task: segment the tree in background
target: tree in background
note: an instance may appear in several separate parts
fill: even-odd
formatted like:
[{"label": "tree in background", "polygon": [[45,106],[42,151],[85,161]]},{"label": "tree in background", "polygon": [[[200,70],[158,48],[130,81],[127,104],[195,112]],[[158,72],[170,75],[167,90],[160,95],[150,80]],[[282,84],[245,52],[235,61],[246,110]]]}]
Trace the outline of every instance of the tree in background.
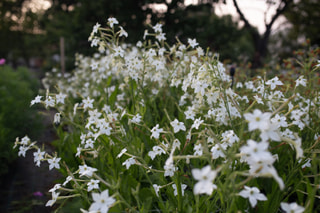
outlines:
[{"label": "tree in background", "polygon": [[[237,0],[232,0],[241,19],[237,22],[230,16],[217,16],[214,12],[214,7],[227,2],[220,0],[199,0],[196,4],[187,6],[184,0],[147,0],[125,1],[104,0],[98,1],[76,0],[51,0],[51,7],[44,11],[35,11],[27,7],[31,0],[2,0],[0,4],[0,41],[7,41],[1,43],[0,56],[13,61],[20,57],[29,61],[30,57],[38,56],[47,59],[45,64],[47,68],[51,68],[54,64],[50,63],[53,55],[59,55],[59,37],[65,37],[65,51],[68,61],[67,70],[73,69],[73,55],[77,52],[85,54],[91,54],[93,50],[88,41],[88,37],[96,21],[102,24],[111,16],[116,17],[130,36],[124,41],[134,44],[140,38],[148,24],[163,23],[168,43],[173,43],[177,37],[184,42],[189,37],[195,38],[203,48],[208,46],[214,51],[220,53],[220,60],[227,59],[252,62],[254,68],[262,66],[263,59],[267,56],[269,40],[272,33],[275,21],[284,13],[294,28],[290,31],[289,38],[285,33],[284,38],[295,39],[304,35],[309,38],[315,43],[319,43],[319,28],[314,25],[319,16],[319,3],[315,0],[298,1],[288,0],[265,0],[270,5],[275,3],[278,7],[270,21],[265,23],[266,31],[262,34],[250,23],[246,16],[246,12],[239,7]],[[166,11],[155,10],[154,4],[165,5]],[[244,21],[243,29],[239,27],[239,21]]]},{"label": "tree in background", "polygon": [[280,0],[278,1],[266,0],[267,4],[276,4],[276,1],[278,6],[276,10],[276,13],[274,14],[269,22],[265,21],[265,27],[266,27],[265,31],[261,36],[259,33],[257,29],[251,25],[247,18],[246,18],[245,14],[240,8],[237,0],[233,0],[234,5],[236,8],[238,15],[239,13],[240,18],[244,23],[244,28],[248,30],[248,31],[251,36],[254,47],[254,56],[252,60],[252,68],[257,68],[263,66],[262,62],[265,57],[266,57],[268,50],[268,45],[273,26],[275,22],[282,14],[289,9],[289,5],[294,1],[292,0]]},{"label": "tree in background", "polygon": [[7,57],[9,52],[13,58],[17,53],[19,44],[21,42],[23,35],[21,31],[19,29],[19,20],[21,20],[22,15],[22,11],[21,9],[24,1],[22,0],[12,1],[8,0],[4,0],[0,2],[0,42],[1,40],[0,47],[0,58]]},{"label": "tree in background", "polygon": [[209,47],[213,51],[219,53],[221,60],[230,60],[235,61],[240,60],[245,61],[253,56],[253,47],[250,41],[250,37],[246,31],[239,28],[238,23],[233,20],[231,15],[221,16],[223,17],[217,16],[214,12],[214,8],[215,4],[219,3],[219,0],[208,0],[198,1],[198,3],[186,6],[183,0],[173,0],[171,1],[147,1],[151,4],[152,2],[161,3],[167,8],[165,11],[157,10],[153,10],[152,21],[153,24],[160,22],[160,23],[164,24],[164,31],[166,32],[167,42],[171,44],[175,42],[176,36],[183,42],[187,42],[187,38],[196,38],[198,43],[204,48]]},{"label": "tree in background", "polygon": [[45,10],[39,7],[35,12],[34,8],[30,7],[30,0],[4,0],[0,2],[0,41],[1,39],[0,48],[0,57],[5,58],[15,67],[22,64],[29,65],[29,59],[34,56],[41,56],[41,51],[43,43],[43,31],[39,27],[39,19]]}]

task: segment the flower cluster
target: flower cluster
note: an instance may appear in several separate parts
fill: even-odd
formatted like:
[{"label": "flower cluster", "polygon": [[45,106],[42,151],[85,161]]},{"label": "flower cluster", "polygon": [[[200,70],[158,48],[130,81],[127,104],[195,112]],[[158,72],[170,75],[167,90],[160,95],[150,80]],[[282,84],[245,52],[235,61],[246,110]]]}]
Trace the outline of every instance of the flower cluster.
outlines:
[{"label": "flower cluster", "polygon": [[[286,175],[292,171],[302,175],[304,171],[313,172],[302,165],[319,165],[319,161],[310,155],[319,142],[319,127],[314,126],[319,118],[320,94],[306,97],[298,92],[308,87],[308,80],[302,75],[297,78],[292,89],[285,89],[286,84],[277,77],[267,80],[260,77],[255,79],[236,83],[237,90],[230,89],[231,81],[218,55],[203,51],[195,39],[188,39],[188,44],[184,44],[179,41],[171,46],[165,43],[166,37],[162,30],[162,24],[158,24],[145,31],[144,38],[135,45],[121,44],[118,38],[129,36],[121,26],[117,32],[119,22],[114,18],[109,18],[105,29],[97,22],[89,38],[92,47],[97,47],[99,52],[92,57],[76,55],[76,70],[71,74],[62,76],[55,73],[47,75],[43,82],[47,91],[44,99],[40,95],[31,101],[31,105],[38,104],[57,110],[54,119],[61,141],[61,150],[74,158],[64,159],[67,164],[61,165],[58,155],[50,156],[42,151],[26,137],[15,142],[19,149],[19,155],[25,156],[26,151],[33,148],[37,150],[34,154],[35,163],[39,166],[41,161],[47,161],[50,169],[55,168],[63,170],[68,175],[63,184],[51,189],[52,198],[47,205],[52,205],[59,199],[77,197],[81,197],[88,203],[81,207],[83,212],[106,212],[110,209],[136,211],[145,210],[168,211],[210,211],[233,211],[250,208],[241,204],[243,198],[248,198],[252,208],[258,205],[258,201],[268,202],[269,194],[262,194],[270,192],[264,184],[258,184],[262,180],[267,180],[272,189],[277,189],[277,196],[283,198],[276,205],[286,211],[296,208],[298,213],[302,207],[286,204],[282,191],[293,181]],[[57,94],[48,92],[54,90],[53,85],[58,89]],[[305,137],[307,133],[313,137]]]}]

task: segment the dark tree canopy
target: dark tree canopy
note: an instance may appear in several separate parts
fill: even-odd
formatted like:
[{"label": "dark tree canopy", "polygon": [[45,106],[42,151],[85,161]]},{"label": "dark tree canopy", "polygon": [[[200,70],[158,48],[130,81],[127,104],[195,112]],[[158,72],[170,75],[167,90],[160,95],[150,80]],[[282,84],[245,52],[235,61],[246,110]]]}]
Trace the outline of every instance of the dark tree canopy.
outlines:
[{"label": "dark tree canopy", "polygon": [[311,40],[311,44],[318,45],[320,44],[320,30],[319,26],[320,14],[320,2],[317,0],[300,0],[291,4],[285,15],[288,20],[293,26],[290,31],[289,38],[295,40],[302,36]]},{"label": "dark tree canopy", "polygon": [[[91,54],[93,50],[88,41],[88,37],[96,21],[105,26],[108,17],[116,17],[130,36],[124,41],[134,43],[141,39],[145,28],[150,24],[154,25],[159,22],[163,24],[163,28],[166,33],[167,42],[172,44],[177,37],[184,42],[189,38],[196,38],[200,45],[205,48],[207,47],[220,54],[222,60],[227,59],[234,61],[251,61],[254,68],[263,65],[263,60],[268,54],[268,45],[274,23],[283,13],[293,25],[290,35],[292,40],[302,36],[310,38],[313,43],[319,44],[319,29],[316,25],[319,15],[319,4],[317,0],[294,1],[290,0],[266,0],[269,4],[277,2],[278,8],[269,22],[265,24],[267,30],[261,35],[256,28],[252,26],[246,17],[246,13],[239,8],[237,0],[232,1],[241,19],[237,22],[230,16],[218,16],[213,12],[216,5],[226,3],[222,0],[199,0],[198,4],[185,6],[184,0],[129,0],[125,1],[103,0],[96,1],[80,0],[51,0],[51,7],[47,10],[40,13],[25,9],[24,5],[30,0],[1,0],[0,5],[0,41],[7,41],[1,43],[0,56],[13,60],[21,57],[27,60],[31,57],[37,56],[49,59],[54,54],[59,54],[59,37],[65,37],[65,50],[68,60],[73,58],[76,52]],[[154,10],[153,4],[161,4],[165,6],[165,11]],[[244,28],[239,28],[239,22],[244,22]],[[49,68],[53,64],[47,64]],[[73,65],[72,59],[70,64]]]}]

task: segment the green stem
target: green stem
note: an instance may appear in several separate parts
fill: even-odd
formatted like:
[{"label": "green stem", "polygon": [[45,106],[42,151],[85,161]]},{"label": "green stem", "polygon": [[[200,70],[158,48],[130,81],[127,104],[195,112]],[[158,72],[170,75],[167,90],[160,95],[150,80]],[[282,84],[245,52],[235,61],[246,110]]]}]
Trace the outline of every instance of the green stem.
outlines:
[{"label": "green stem", "polygon": [[178,212],[182,212],[182,194],[181,183],[180,178],[178,173],[177,172],[176,181],[177,179],[176,184],[178,195]]}]

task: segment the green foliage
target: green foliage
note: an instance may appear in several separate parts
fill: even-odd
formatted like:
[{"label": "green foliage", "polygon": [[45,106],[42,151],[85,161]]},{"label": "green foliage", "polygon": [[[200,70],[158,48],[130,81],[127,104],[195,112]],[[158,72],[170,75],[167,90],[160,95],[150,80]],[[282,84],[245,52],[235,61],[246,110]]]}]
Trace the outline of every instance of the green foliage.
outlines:
[{"label": "green foliage", "polygon": [[289,10],[286,11],[284,15],[293,26],[289,32],[289,36],[290,40],[295,40],[302,36],[311,40],[311,45],[320,45],[320,32],[317,21],[320,17],[320,5],[319,1],[315,0],[305,0],[303,1],[294,1],[290,6]]},{"label": "green foliage", "polygon": [[8,66],[0,66],[0,76],[1,74],[0,83],[0,163],[0,176],[7,172],[7,165],[15,159],[16,154],[12,149],[16,136],[22,137],[27,133],[31,133],[34,137],[38,130],[39,126],[35,126],[37,117],[35,109],[29,109],[30,102],[38,91],[38,82],[32,77],[27,69],[20,67],[16,70],[14,70]]},{"label": "green foliage", "polygon": [[[203,51],[194,40],[188,40],[187,46],[179,41],[172,47],[158,38],[162,32],[161,25],[156,25],[143,41],[135,46],[119,43],[123,29],[114,24],[117,20],[110,18],[106,28],[96,24],[89,40],[93,43],[97,41],[99,50],[104,49],[103,54],[96,54],[92,57],[76,56],[77,67],[72,74],[62,78],[56,73],[52,73],[44,80],[53,86],[58,85],[56,93],[49,85],[44,99],[39,99],[35,102],[56,109],[61,120],[55,122],[59,139],[55,142],[57,153],[44,153],[36,159],[38,165],[42,161],[48,161],[50,169],[59,168],[66,178],[52,188],[52,200],[48,201],[47,206],[55,203],[63,205],[66,198],[72,202],[67,208],[82,208],[89,211],[107,209],[111,212],[125,211],[130,212],[235,212],[239,211],[260,212],[276,212],[281,210],[281,203],[296,203],[308,212],[320,209],[315,200],[319,198],[318,194],[319,172],[319,125],[315,125],[319,119],[319,88],[313,79],[320,66],[318,50],[296,58],[295,62],[300,66],[299,72],[295,72],[291,69],[283,68],[288,76],[274,77],[263,69],[260,77],[250,78],[242,73],[243,81],[237,75],[235,90],[230,89],[230,77],[222,64],[213,53]],[[20,148],[41,150],[35,143],[21,139],[14,144]]]}]

